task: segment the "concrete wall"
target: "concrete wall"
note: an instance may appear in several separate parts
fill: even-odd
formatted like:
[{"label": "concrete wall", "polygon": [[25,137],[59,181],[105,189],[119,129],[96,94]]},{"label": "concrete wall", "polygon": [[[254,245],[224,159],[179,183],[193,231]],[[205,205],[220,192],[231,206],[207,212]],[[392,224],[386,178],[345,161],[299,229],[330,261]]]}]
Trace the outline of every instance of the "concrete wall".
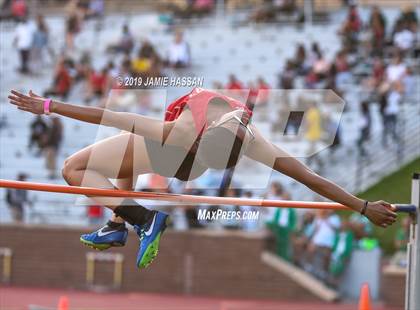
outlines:
[{"label": "concrete wall", "polygon": [[[169,230],[165,234],[161,244],[160,254],[154,263],[147,269],[141,272],[136,269],[135,262],[138,245],[138,238],[134,233],[130,233],[128,243],[125,247],[110,251],[124,254],[122,290],[163,293],[168,293],[254,299],[264,298],[284,300],[317,301],[317,297],[302,289],[285,275],[280,274],[262,263],[260,256],[266,246],[266,234],[260,233],[251,235],[238,232],[211,232],[199,230],[184,232],[177,232]],[[79,244],[79,236],[86,230],[75,228],[3,225],[0,228],[0,247],[7,247],[13,250],[11,281],[10,285],[73,288],[82,289],[86,288],[86,253],[92,250]],[[95,284],[103,285],[112,282],[113,268],[110,263],[97,263],[96,270]]]},{"label": "concrete wall", "polygon": [[382,296],[384,303],[388,306],[395,307],[403,310],[405,301],[406,273],[405,268],[388,265],[383,268],[382,285]]}]

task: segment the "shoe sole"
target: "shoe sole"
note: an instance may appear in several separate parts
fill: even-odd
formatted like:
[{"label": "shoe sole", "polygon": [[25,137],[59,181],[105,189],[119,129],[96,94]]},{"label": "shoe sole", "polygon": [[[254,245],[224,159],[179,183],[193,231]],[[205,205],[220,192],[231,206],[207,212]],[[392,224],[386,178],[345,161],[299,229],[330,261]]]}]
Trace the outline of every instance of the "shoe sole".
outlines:
[{"label": "shoe sole", "polygon": [[165,220],[164,228],[159,233],[155,239],[147,248],[140,262],[137,266],[139,269],[143,269],[148,267],[151,264],[158,254],[159,247],[160,241],[161,236],[166,229],[168,225],[170,220],[168,216]]},{"label": "shoe sole", "polygon": [[137,267],[140,269],[142,269],[146,268],[151,264],[158,254],[159,245],[162,232],[159,232],[159,233],[155,239],[147,248],[140,262]]},{"label": "shoe sole", "polygon": [[97,244],[90,241],[85,240],[82,238],[80,238],[81,243],[93,249],[101,251],[109,249],[111,247],[121,247],[125,245],[125,244],[117,242],[114,242],[110,244]]}]

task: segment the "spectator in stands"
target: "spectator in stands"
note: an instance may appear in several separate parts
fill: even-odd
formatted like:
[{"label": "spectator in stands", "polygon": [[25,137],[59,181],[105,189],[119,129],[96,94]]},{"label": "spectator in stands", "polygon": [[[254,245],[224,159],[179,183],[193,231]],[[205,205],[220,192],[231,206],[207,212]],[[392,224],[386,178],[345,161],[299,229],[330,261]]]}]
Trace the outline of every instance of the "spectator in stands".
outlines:
[{"label": "spectator in stands", "polygon": [[[291,237],[289,235],[285,236],[281,234],[287,230],[288,225],[283,225],[286,227],[279,227],[278,220],[280,215],[277,211],[277,208],[268,208],[264,208],[263,213],[262,219],[266,226],[272,234],[268,241],[269,249],[273,251],[281,257],[290,259],[290,246],[289,242]],[[264,199],[290,200],[290,196],[281,183],[275,181],[271,183],[269,191],[264,195]],[[289,213],[283,213],[286,220],[285,222],[291,224],[294,228],[295,218],[295,214]]]},{"label": "spectator in stands", "polygon": [[370,136],[372,120],[368,102],[367,101],[363,101],[360,106],[361,110],[361,117],[359,118],[360,126],[360,130],[359,137],[357,143],[359,154],[364,158],[367,154],[365,148],[365,143],[369,140]]},{"label": "spectator in stands", "polygon": [[[199,228],[203,227],[203,223],[198,219],[198,214],[199,206],[183,205],[173,209],[172,215],[174,216],[173,227],[180,230],[191,228]],[[199,189],[187,188],[179,181],[177,185],[180,187],[176,190],[173,185],[178,182],[175,182],[171,181],[170,188],[170,192],[181,194],[200,195],[204,195],[204,191]]]},{"label": "spectator in stands", "polygon": [[90,0],[69,0],[66,9],[71,13],[75,12],[76,13],[80,16],[81,20],[84,20],[86,15],[88,11],[89,5]]},{"label": "spectator in stands", "polygon": [[3,129],[7,128],[9,124],[8,122],[7,115],[1,115],[0,118],[0,130]]},{"label": "spectator in stands", "polygon": [[360,240],[372,238],[371,237],[373,230],[371,223],[363,216],[359,214],[355,213],[351,215],[349,219],[351,228],[353,230],[355,237],[356,240]]},{"label": "spectator in stands", "polygon": [[153,45],[147,40],[143,40],[142,44],[138,52],[137,57],[132,60],[132,70],[133,74],[143,77],[156,76],[160,74],[160,60],[158,55]]},{"label": "spectator in stands", "polygon": [[72,86],[72,78],[70,74],[70,68],[71,64],[69,60],[63,58],[59,60],[59,61],[56,67],[54,75],[53,84],[51,88],[46,90],[43,95],[44,97],[55,96],[61,97],[64,101],[68,96]]},{"label": "spectator in stands", "polygon": [[167,9],[171,11],[176,17],[183,18],[190,18],[194,16],[203,17],[201,16],[206,15],[211,12],[214,8],[214,0],[190,0],[183,2],[171,2],[167,5]]},{"label": "spectator in stands", "polygon": [[407,246],[409,242],[410,230],[410,216],[405,216],[402,220],[395,235],[394,245],[396,252],[393,256],[391,260],[393,264],[400,266],[404,268],[407,267]]},{"label": "spectator in stands", "polygon": [[[288,261],[292,261],[292,244],[291,242],[293,234],[296,228],[297,218],[297,214],[295,209],[289,208],[277,208],[274,214],[272,221],[267,224],[270,229],[273,233],[275,237],[276,243],[276,254],[284,259]],[[287,193],[283,192],[283,188],[279,185],[278,191],[278,195],[281,197],[289,196]]]},{"label": "spectator in stands", "polygon": [[13,44],[17,49],[19,53],[20,61],[20,66],[19,71],[24,74],[30,73],[29,63],[30,59],[30,53],[32,46],[34,33],[35,31],[35,27],[31,21],[25,16],[19,19],[17,27],[15,28],[15,32]]},{"label": "spectator in stands", "polygon": [[363,81],[363,85],[365,86],[368,91],[372,91],[376,93],[378,91],[377,88],[384,82],[385,74],[385,67],[383,61],[380,57],[375,57],[373,60],[372,70],[372,74],[365,80]]},{"label": "spectator in stands", "polygon": [[197,15],[199,17],[209,14],[213,9],[214,7],[214,0],[194,0],[192,4],[192,13],[193,15]]},{"label": "spectator in stands", "polygon": [[317,80],[318,81],[322,80],[326,78],[328,73],[329,73],[330,68],[330,64],[321,52],[316,53],[316,58],[313,64],[312,68],[314,73],[315,73]]},{"label": "spectator in stands", "polygon": [[[8,188],[6,191],[6,201],[8,205],[10,211],[12,215],[13,220],[18,223],[22,222],[24,218],[24,208],[25,204],[29,203],[27,192],[26,190]],[[26,181],[27,177],[25,173],[19,173],[17,179],[17,180],[22,182]]]},{"label": "spectator in stands", "polygon": [[384,146],[388,146],[388,139],[390,135],[394,142],[398,142],[397,125],[397,119],[402,99],[402,85],[398,82],[393,82],[391,88],[391,90],[384,96],[382,101],[385,106],[381,109],[383,112],[383,131],[382,142]]},{"label": "spectator in stands", "polygon": [[[264,196],[265,199],[273,199],[290,200],[290,197],[287,191],[284,190],[284,188],[281,183],[277,182],[272,182],[268,191]],[[264,208],[263,213],[263,220],[266,224],[268,223],[272,223],[275,215],[276,208],[275,208],[267,207],[269,208]]]},{"label": "spectator in stands", "polygon": [[[258,219],[253,219],[247,218],[242,221],[241,222],[241,228],[245,231],[251,232],[252,231],[256,231],[260,229],[260,227]],[[259,211],[258,207],[242,205],[238,207],[244,216],[246,211],[248,215],[255,212],[259,212]],[[252,199],[254,194],[250,191],[245,191],[243,195],[244,198],[248,199]]]},{"label": "spectator in stands", "polygon": [[[335,105],[340,103],[341,101],[342,100],[338,98],[343,98],[344,94],[343,90],[340,89],[336,82],[336,77],[334,72],[333,74],[333,70],[335,70],[334,65],[331,68],[324,85],[322,88],[323,89],[322,93],[323,97],[323,103]],[[347,83],[348,86],[352,85],[353,81],[353,73],[349,72],[348,73],[348,77],[347,77],[340,82],[343,83]],[[342,84],[341,87],[345,86]]]},{"label": "spectator in stands", "polygon": [[279,82],[279,88],[282,89],[286,90],[293,89],[294,87],[295,75],[295,71],[293,62],[289,59],[286,63],[285,69],[283,71],[280,75]]},{"label": "spectator in stands", "polygon": [[49,172],[49,179],[56,179],[56,160],[58,151],[60,146],[62,142],[63,132],[63,127],[61,121],[59,117],[54,116],[51,120],[52,121],[48,131],[45,144],[46,162],[46,167]]},{"label": "spectator in stands", "polygon": [[109,46],[108,45],[107,51],[113,53],[123,53],[127,55],[129,55],[131,52],[134,46],[134,38],[127,24],[124,24],[122,28],[122,33],[120,38],[118,42]]},{"label": "spectator in stands", "polygon": [[369,23],[372,39],[372,55],[383,55],[383,49],[385,41],[386,29],[386,20],[384,15],[380,9],[376,4],[372,10]]},{"label": "spectator in stands", "polygon": [[91,60],[91,56],[89,52],[83,52],[81,56],[79,61],[75,64],[75,68],[74,81],[77,82],[79,81],[88,79],[92,70]]},{"label": "spectator in stands", "polygon": [[356,49],[358,42],[358,36],[362,26],[362,22],[359,15],[356,5],[350,5],[347,18],[344,23],[340,32],[343,36],[344,40],[344,47],[353,53]]},{"label": "spectator in stands", "polygon": [[80,32],[81,28],[81,19],[78,8],[71,5],[71,1],[68,9],[69,13],[66,20],[66,48],[70,50],[74,50],[74,39],[76,35]]},{"label": "spectator in stands", "polygon": [[300,224],[292,240],[293,250],[293,260],[294,264],[300,267],[303,267],[309,258],[307,254],[308,249],[308,245],[309,245],[314,232],[315,227],[314,223],[315,219],[315,212],[311,210],[306,210],[304,214]]},{"label": "spectator in stands", "polygon": [[403,55],[414,47],[415,39],[415,34],[411,29],[408,22],[404,22],[399,24],[394,35],[393,40],[394,45],[398,48],[400,53]]},{"label": "spectator in stands", "polygon": [[348,263],[351,257],[354,245],[354,234],[351,228],[349,220],[348,219],[342,221],[339,233],[336,234],[332,251],[330,266],[329,272],[330,272],[327,282],[330,286],[337,287],[340,283],[340,279],[343,274]]},{"label": "spectator in stands", "polygon": [[373,64],[373,71],[374,85],[375,88],[380,85],[380,84],[383,80],[385,75],[385,67],[382,59],[380,58],[375,58]]},{"label": "spectator in stands", "polygon": [[323,128],[321,112],[316,101],[311,101],[306,104],[308,104],[308,108],[304,116],[305,137],[309,143],[309,146],[307,152],[308,156],[308,164],[310,164],[313,159],[317,159],[320,170],[322,168],[323,164],[319,156],[314,155],[317,149],[318,145],[321,140],[323,132],[322,129]]},{"label": "spectator in stands", "polygon": [[86,9],[85,19],[98,18],[102,17],[103,16],[105,12],[105,8],[104,1],[102,0],[90,0],[88,4],[87,11]]},{"label": "spectator in stands", "polygon": [[258,95],[256,103],[259,106],[263,106],[267,105],[269,99],[270,93],[270,86],[265,80],[263,77],[258,77],[257,79],[257,83]]},{"label": "spectator in stands", "polygon": [[402,221],[401,221],[396,234],[395,235],[394,245],[396,250],[397,251],[401,251],[405,253],[407,249],[407,245],[409,241],[410,225],[410,220],[409,216],[405,216]]},{"label": "spectator in stands", "polygon": [[[240,222],[238,221],[234,218],[222,218],[222,219],[218,221],[222,224],[223,228],[228,229],[240,229]],[[229,197],[239,197],[240,195],[240,190],[236,188],[227,188],[224,196]],[[239,211],[239,207],[234,205],[223,205],[225,206],[217,207],[224,211],[231,212],[235,212]]]},{"label": "spectator in stands", "polygon": [[247,103],[248,106],[255,106],[253,105],[263,106],[267,104],[268,103],[269,95],[269,91],[270,87],[266,81],[261,77],[259,77],[255,84],[252,80],[248,83],[248,87],[249,91]]},{"label": "spectator in stands", "polygon": [[229,90],[240,90],[244,88],[243,85],[237,78],[234,74],[230,74],[229,76],[229,80],[225,88]]},{"label": "spectator in stands", "polygon": [[318,82],[318,78],[313,68],[310,68],[310,69],[305,77],[305,87],[309,89],[313,89],[316,88]]},{"label": "spectator in stands", "polygon": [[168,63],[171,67],[176,68],[184,68],[190,66],[191,57],[190,46],[185,40],[181,31],[176,31],[173,43],[169,46],[168,59]]},{"label": "spectator in stands", "polygon": [[415,7],[413,5],[409,4],[407,5],[406,5],[397,21],[397,24],[401,22],[402,23],[408,23],[408,27],[414,31],[417,28],[418,24],[418,19]]},{"label": "spectator in stands", "polygon": [[402,87],[404,91],[404,95],[407,96],[407,99],[412,99],[415,101],[417,97],[417,90],[418,84],[415,73],[414,73],[412,68],[411,67],[407,67],[405,76],[403,77],[402,86]]},{"label": "spectator in stands", "polygon": [[337,54],[334,62],[330,69],[330,74],[334,76],[335,78],[335,83],[340,89],[341,87],[340,86],[346,83],[350,83],[351,82],[352,74],[350,70],[351,68],[350,64],[348,60],[347,54],[345,50],[340,50]]},{"label": "spectator in stands", "polygon": [[91,70],[88,80],[86,81],[87,85],[86,89],[87,91],[85,101],[86,104],[90,103],[93,98],[102,99],[107,93],[110,87],[111,83],[111,78],[109,74],[110,67],[106,66],[102,70],[98,72],[94,70]]},{"label": "spectator in stands", "polygon": [[312,272],[315,276],[325,281],[328,279],[331,257],[335,239],[341,225],[340,217],[331,210],[319,210],[316,215],[314,234],[308,249],[308,253],[311,258],[311,265],[305,266],[305,269],[309,269],[308,271]]},{"label": "spectator in stands", "polygon": [[297,45],[295,55],[292,61],[297,74],[299,75],[303,75],[307,73],[308,67],[306,55],[306,50],[304,44],[301,43]]},{"label": "spectator in stands", "polygon": [[258,6],[254,12],[251,15],[250,20],[257,22],[272,22],[276,21],[277,14],[291,14],[296,11],[296,1],[292,0],[278,0],[276,1],[265,1],[262,5]]},{"label": "spectator in stands", "polygon": [[307,56],[307,59],[308,67],[313,67],[314,64],[320,54],[322,54],[321,49],[318,43],[319,42],[313,42]]},{"label": "spectator in stands", "polygon": [[33,37],[32,50],[32,54],[34,61],[36,71],[39,71],[43,69],[45,63],[44,61],[44,57],[45,49],[49,54],[52,59],[53,57],[53,53],[52,49],[48,45],[49,31],[44,18],[43,15],[37,15],[37,27],[34,33]]},{"label": "spectator in stands", "polygon": [[331,163],[333,160],[333,156],[340,145],[341,143],[341,137],[340,124],[339,120],[337,120],[329,113],[327,113],[324,117],[323,121],[324,125],[325,137],[329,143],[330,142],[332,143],[329,147],[329,154],[331,158]]},{"label": "spectator in stands", "polygon": [[87,214],[89,225],[93,226],[102,225],[104,221],[104,209],[102,206],[98,205],[89,205],[87,208]]},{"label": "spectator in stands", "polygon": [[387,85],[385,85],[385,89],[389,88],[391,83],[401,81],[404,77],[406,73],[407,67],[405,63],[403,62],[401,53],[397,52],[396,52],[391,62],[386,69],[385,74],[385,79],[387,83]]},{"label": "spectator in stands", "polygon": [[11,15],[14,20],[18,22],[28,16],[28,8],[27,4],[25,0],[12,0],[10,9],[11,11]]},{"label": "spectator in stands", "polygon": [[43,119],[41,115],[37,115],[30,125],[30,131],[31,131],[29,144],[28,145],[29,150],[31,150],[34,144],[35,144],[38,149],[37,154],[38,155],[40,155],[42,150],[43,150],[45,145],[46,135],[48,131],[48,126],[44,120]]},{"label": "spectator in stands", "polygon": [[276,13],[272,4],[271,1],[266,1],[261,5],[259,6],[251,13],[250,18],[251,21],[257,23],[265,23],[274,22],[276,17]]}]

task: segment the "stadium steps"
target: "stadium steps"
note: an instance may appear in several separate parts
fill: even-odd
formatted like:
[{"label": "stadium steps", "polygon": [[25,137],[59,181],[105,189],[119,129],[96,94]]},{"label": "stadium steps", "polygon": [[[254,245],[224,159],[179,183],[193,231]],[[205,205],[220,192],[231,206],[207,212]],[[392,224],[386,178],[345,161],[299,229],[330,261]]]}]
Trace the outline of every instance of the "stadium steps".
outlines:
[{"label": "stadium steps", "polygon": [[300,285],[302,289],[310,292],[322,300],[329,302],[333,302],[338,300],[339,296],[338,292],[328,287],[322,282],[314,277],[310,274],[303,270],[293,265],[274,254],[266,251],[261,254],[261,258],[262,262],[278,272],[287,276],[291,280]]}]

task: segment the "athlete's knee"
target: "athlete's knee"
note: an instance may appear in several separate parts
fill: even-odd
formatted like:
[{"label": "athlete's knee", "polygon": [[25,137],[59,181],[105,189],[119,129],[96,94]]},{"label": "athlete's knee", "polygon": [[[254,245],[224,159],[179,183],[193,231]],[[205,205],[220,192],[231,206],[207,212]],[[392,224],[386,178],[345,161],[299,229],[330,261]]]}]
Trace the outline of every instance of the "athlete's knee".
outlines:
[{"label": "athlete's knee", "polygon": [[63,178],[70,184],[72,183],[72,177],[74,174],[76,170],[76,168],[74,164],[74,160],[70,159],[72,158],[67,158],[64,162],[64,164],[61,171],[62,173]]}]

